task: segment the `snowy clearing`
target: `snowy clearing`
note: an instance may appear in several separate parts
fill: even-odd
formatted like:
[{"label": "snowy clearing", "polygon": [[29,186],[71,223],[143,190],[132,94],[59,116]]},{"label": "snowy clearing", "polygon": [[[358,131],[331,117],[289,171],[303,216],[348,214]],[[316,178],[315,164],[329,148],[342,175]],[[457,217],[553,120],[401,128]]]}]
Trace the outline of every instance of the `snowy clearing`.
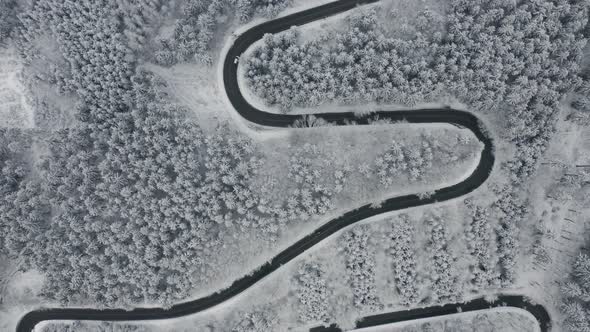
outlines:
[{"label": "snowy clearing", "polygon": [[4,49],[0,48],[0,126],[8,127],[31,128],[35,126],[34,119],[34,112],[27,99],[27,93],[20,80],[20,76],[23,68],[21,63],[14,49]]}]

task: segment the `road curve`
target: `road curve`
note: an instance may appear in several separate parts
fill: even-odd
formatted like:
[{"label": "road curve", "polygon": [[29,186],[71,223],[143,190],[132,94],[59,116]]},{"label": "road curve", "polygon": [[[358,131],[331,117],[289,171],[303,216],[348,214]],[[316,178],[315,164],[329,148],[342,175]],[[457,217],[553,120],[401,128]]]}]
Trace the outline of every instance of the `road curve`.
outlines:
[{"label": "road curve", "polygon": [[[174,318],[196,313],[213,307],[239,294],[327,237],[346,227],[364,219],[384,213],[448,200],[468,194],[483,184],[491,172],[494,162],[492,141],[483,132],[477,117],[467,112],[447,108],[443,109],[426,109],[394,111],[379,111],[370,115],[378,115],[380,119],[405,120],[411,123],[449,123],[468,128],[484,144],[479,163],[471,175],[463,181],[448,187],[440,188],[431,197],[421,198],[416,195],[407,195],[390,198],[377,207],[368,204],[344,214],[324,224],[277,255],[273,259],[246,276],[240,278],[227,288],[199,299],[177,304],[169,308],[137,308],[133,310],[113,309],[104,310],[84,308],[57,308],[41,309],[29,312],[22,317],[17,327],[17,332],[30,332],[39,322],[51,320],[88,320],[111,321],[130,321]],[[250,29],[238,37],[227,53],[224,61],[223,76],[227,96],[238,113],[247,120],[260,125],[275,127],[288,127],[303,115],[272,114],[256,109],[245,100],[239,89],[237,79],[237,67],[234,63],[235,57],[240,55],[251,45],[266,33],[276,33],[287,29],[294,25],[300,25],[351,9],[358,5],[376,2],[379,0],[340,0],[260,24]],[[345,125],[351,121],[363,126],[369,122],[367,117],[358,118],[351,112],[344,113],[321,113],[316,115],[336,125]],[[410,313],[411,319],[429,316],[429,311],[423,311],[419,316],[415,310],[407,311],[369,317],[358,323],[383,321],[386,317],[399,319]],[[549,324],[549,317],[543,308],[544,315],[535,315],[543,327]],[[525,302],[521,296],[518,300],[508,304],[527,309],[516,302]],[[435,316],[435,309],[430,308],[430,313]],[[509,298],[499,298],[503,301]]]},{"label": "road curve", "polygon": [[[551,320],[549,314],[542,305],[530,303],[522,295],[513,295],[503,294],[493,301],[488,301],[482,297],[461,303],[450,303],[445,305],[411,309],[368,316],[357,320],[355,328],[358,329],[363,328],[374,327],[387,324],[402,322],[425,318],[431,318],[454,314],[461,312],[466,312],[489,309],[499,307],[513,307],[525,310],[532,314],[539,323],[541,332],[548,332],[551,327]],[[333,324],[329,327],[317,327],[310,330],[310,332],[341,332],[337,325]]]}]

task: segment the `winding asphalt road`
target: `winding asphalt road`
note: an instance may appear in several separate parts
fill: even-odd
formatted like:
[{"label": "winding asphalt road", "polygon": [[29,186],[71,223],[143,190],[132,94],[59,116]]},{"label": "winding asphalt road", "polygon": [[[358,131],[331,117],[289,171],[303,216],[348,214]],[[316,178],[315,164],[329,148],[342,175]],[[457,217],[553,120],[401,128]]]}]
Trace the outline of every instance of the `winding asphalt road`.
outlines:
[{"label": "winding asphalt road", "polygon": [[[118,309],[103,310],[84,308],[54,308],[31,311],[22,317],[17,327],[17,332],[30,332],[40,321],[55,320],[77,320],[130,321],[174,318],[196,313],[213,307],[239,294],[327,237],[346,227],[364,219],[384,213],[448,200],[468,194],[483,184],[491,172],[494,162],[492,141],[483,133],[479,120],[471,113],[447,108],[442,109],[424,109],[400,111],[379,111],[370,115],[378,115],[380,119],[405,120],[411,123],[448,123],[468,128],[484,144],[479,163],[471,175],[463,181],[448,187],[438,188],[432,197],[421,198],[416,195],[408,195],[388,198],[378,208],[369,204],[348,212],[324,224],[280,253],[271,260],[248,275],[237,280],[228,288],[196,300],[177,304],[169,308],[139,308],[129,311]],[[239,89],[237,79],[237,67],[234,63],[235,56],[239,56],[253,43],[262,38],[265,33],[276,33],[287,29],[294,25],[301,25],[351,9],[358,5],[376,2],[378,0],[341,0],[260,24],[250,29],[238,37],[226,55],[223,71],[223,77],[227,96],[238,113],[247,120],[260,125],[275,127],[288,127],[302,115],[271,114],[256,109],[245,100]],[[434,307],[389,313],[365,318],[358,322],[359,327],[373,326],[398,321],[442,315],[456,312],[457,304],[450,304],[442,307]],[[542,306],[532,306],[519,296],[502,296],[496,306],[505,301],[508,305],[529,310],[546,329],[550,321],[549,315]],[[367,117],[359,118],[349,111],[345,113],[322,113],[314,115],[337,125],[345,125],[351,121],[363,126],[369,122]],[[494,305],[479,299],[461,305],[464,311],[484,309]]]},{"label": "winding asphalt road", "polygon": [[[527,301],[523,296],[517,295],[499,295],[497,300],[490,302],[483,298],[477,298],[467,302],[461,303],[453,303],[437,306],[385,313],[364,317],[356,322],[356,329],[372,327],[399,322],[427,318],[437,317],[454,314],[461,312],[467,312],[488,309],[498,307],[513,307],[523,309],[527,311],[533,315],[539,323],[541,332],[547,332],[551,329],[550,322],[550,317],[545,308],[539,304],[533,304]],[[341,330],[334,324],[329,327],[317,327],[310,330],[310,332],[340,332]]]}]

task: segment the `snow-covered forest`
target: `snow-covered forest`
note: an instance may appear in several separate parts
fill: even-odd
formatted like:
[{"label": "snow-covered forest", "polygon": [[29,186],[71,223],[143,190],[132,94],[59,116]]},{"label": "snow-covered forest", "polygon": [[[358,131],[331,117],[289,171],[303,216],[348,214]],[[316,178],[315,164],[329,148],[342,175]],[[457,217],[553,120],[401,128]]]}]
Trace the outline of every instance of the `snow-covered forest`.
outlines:
[{"label": "snow-covered forest", "polygon": [[[522,228],[537,213],[538,203],[529,201],[526,194],[531,181],[535,181],[539,168],[563,169],[556,182],[547,187],[547,199],[576,205],[575,212],[588,207],[587,165],[583,162],[575,167],[559,161],[545,161],[543,156],[552,141],[559,140],[559,124],[564,98],[569,109],[564,116],[575,132],[589,125],[590,106],[587,62],[584,58],[588,29],[588,1],[538,1],[534,2],[478,1],[448,1],[441,11],[435,6],[424,8],[409,22],[397,5],[389,6],[378,4],[375,8],[360,10],[346,17],[342,28],[307,35],[299,26],[278,35],[266,35],[262,43],[255,47],[247,60],[245,77],[251,89],[268,104],[288,113],[294,108],[313,107],[320,109],[327,104],[354,104],[377,101],[384,105],[391,104],[408,106],[444,100],[455,100],[491,117],[501,118],[500,136],[511,146],[511,152],[502,163],[502,173],[509,179],[491,187],[495,199],[479,203],[465,202],[472,215],[472,222],[465,230],[469,253],[474,256],[470,278],[474,289],[508,287],[518,282],[519,256],[529,252],[528,243],[523,244]],[[395,280],[404,288],[399,292],[409,303],[415,301],[416,286],[406,280],[415,273],[412,251],[402,244],[411,237],[413,227],[409,225],[397,230],[404,235],[392,236],[394,247],[400,251],[396,269],[409,269]],[[434,219],[431,248],[433,269],[431,275],[443,296],[444,282],[451,276],[437,275],[437,264],[442,264],[446,273],[452,257],[445,255],[445,228]],[[387,157],[379,160],[379,175],[392,174],[406,166],[411,157],[393,143]],[[568,299],[578,297],[565,296],[567,324],[571,331],[582,331],[588,323],[584,309],[588,302],[580,301],[570,305]],[[535,259],[547,259],[548,248],[538,243],[532,244]],[[428,157],[419,164],[428,167]],[[461,296],[455,289],[446,293]],[[579,272],[574,272],[574,280],[579,280]],[[428,145],[421,149],[428,156]],[[418,169],[411,176],[419,178]],[[392,28],[400,18],[400,26]],[[578,263],[574,263],[574,270],[580,268]]]},{"label": "snow-covered forest", "polygon": [[[307,114],[281,133],[239,122],[215,76],[226,49],[252,20],[271,20],[299,0],[122,0],[118,1],[0,0],[0,48],[16,58],[10,83],[0,85],[0,103],[17,101],[26,107],[10,109],[25,121],[0,121],[0,269],[8,271],[0,274],[0,320],[46,305],[131,308],[145,305],[165,307],[213,292],[248,273],[326,221],[366,204],[378,208],[385,198],[414,193],[424,198],[472,173],[483,146],[469,130],[451,125],[394,123],[374,117],[368,126],[335,127],[321,118]],[[275,35],[268,35],[239,60],[247,86],[261,101],[284,112],[371,105],[370,110],[457,103],[482,119],[481,127],[493,140],[496,164],[488,181],[466,197],[397,213],[345,229],[282,270],[278,284],[285,293],[259,296],[255,305],[240,303],[230,316],[196,317],[200,325],[234,332],[267,331],[340,322],[352,326],[355,319],[372,313],[455,302],[516,288],[548,308],[557,326],[571,332],[590,330],[590,253],[586,250],[590,193],[590,75],[588,49],[590,0],[450,0],[418,9],[410,20],[396,6],[397,0],[383,0],[374,5],[352,9],[334,30],[309,35],[299,26]],[[171,78],[184,66],[200,68],[199,87],[222,107],[181,99]],[[138,324],[77,322],[48,324],[44,331],[160,331],[162,327]],[[32,294],[33,285],[22,298],[6,290],[24,273],[36,276],[42,286]],[[467,321],[466,331],[478,324],[491,326],[483,315]],[[435,323],[406,328],[427,331],[438,327]],[[439,325],[451,329],[461,324],[455,321]],[[0,57],[0,75],[7,68]]]},{"label": "snow-covered forest", "polygon": [[[247,21],[257,14],[261,14],[267,17],[274,17],[289,4],[290,0],[188,0],[182,7],[183,18],[176,23],[172,36],[168,38],[159,38],[156,42],[160,45],[154,55],[154,61],[159,64],[169,66],[181,61],[192,59],[208,64],[213,62],[210,54],[211,42],[218,28],[220,28],[219,17],[233,12],[243,23]],[[153,10],[160,6],[167,6],[154,0],[151,4]]]},{"label": "snow-covered forest", "polygon": [[149,332],[153,330],[140,325],[135,325],[120,323],[111,323],[107,322],[99,323],[92,323],[77,321],[70,323],[49,323],[39,330],[42,332],[74,332],[78,331],[95,332],[107,332],[105,331],[114,332]]},{"label": "snow-covered forest", "polygon": [[[532,173],[552,133],[559,101],[570,88],[580,84],[579,69],[585,38],[584,34],[588,13],[588,3],[584,1],[545,1],[520,3],[501,1],[450,1],[445,17],[426,8],[413,26],[408,26],[403,36],[388,36],[379,22],[376,8],[349,16],[348,29],[342,32],[329,33],[305,43],[299,40],[297,28],[283,34],[266,36],[263,45],[257,48],[247,62],[247,78],[254,91],[270,104],[278,104],[286,111],[295,106],[311,106],[333,101],[352,103],[375,100],[411,106],[419,102],[437,101],[449,95],[477,110],[494,110],[509,118],[507,135],[519,149],[519,155],[508,164],[517,181]],[[387,19],[395,20],[395,11]]]},{"label": "snow-covered forest", "polygon": [[350,277],[349,282],[353,290],[353,305],[363,311],[372,312],[382,310],[383,306],[379,300],[375,283],[375,268],[376,262],[375,255],[369,243],[371,234],[367,227],[358,227],[349,232],[344,235],[343,244],[343,248],[346,258],[346,272]]},{"label": "snow-covered forest", "polygon": [[[253,230],[263,238],[273,239],[289,224],[325,214],[336,206],[349,177],[367,177],[388,185],[405,178],[415,182],[435,163],[446,162],[450,152],[431,137],[422,137],[417,146],[394,143],[394,147],[366,165],[350,165],[341,169],[319,168],[312,158],[322,158],[310,144],[293,153],[281,180],[290,189],[287,196],[277,197],[254,189],[252,180],[267,160],[251,139],[222,124],[211,134],[205,134],[196,122],[187,121],[187,110],[173,102],[165,91],[165,83],[156,75],[138,65],[144,59],[136,51],[146,47],[151,31],[140,29],[160,11],[167,11],[163,4],[154,1],[140,7],[131,2],[118,4],[108,1],[79,3],[44,0],[36,3],[19,15],[22,24],[15,26],[14,40],[26,64],[51,62],[43,68],[36,67],[27,72],[31,84],[52,84],[61,95],[74,95],[77,99],[75,125],[61,130],[31,130],[1,129],[2,203],[0,207],[1,252],[11,257],[25,257],[20,269],[37,269],[46,277],[42,296],[64,303],[94,303],[104,306],[127,306],[139,303],[171,304],[187,297],[201,285],[211,280],[220,263],[216,258],[228,239]],[[55,38],[59,55],[56,64],[35,41],[48,34]],[[111,18],[127,11],[135,13],[123,25],[129,29],[121,32]],[[184,5],[185,11],[199,11],[199,1]],[[458,150],[453,157],[455,161],[468,157]],[[258,12],[261,4],[251,3]],[[100,42],[89,42],[91,35]],[[211,3],[208,10],[220,4]],[[467,144],[466,151],[476,146]]]},{"label": "snow-covered forest", "polygon": [[[3,128],[0,158],[2,169],[2,202],[0,209],[1,249],[5,255],[26,258],[21,269],[37,268],[47,276],[43,295],[64,303],[84,298],[100,305],[119,306],[148,301],[171,303],[185,297],[199,277],[207,252],[213,255],[219,246],[219,228],[233,223],[262,225],[270,223],[264,220],[278,215],[277,208],[267,207],[251,194],[248,182],[260,163],[255,148],[250,140],[221,126],[215,135],[204,136],[197,124],[186,121],[185,110],[171,102],[162,89],[163,82],[152,73],[138,68],[136,52],[143,47],[151,31],[143,26],[167,9],[165,4],[155,1],[147,3],[99,1],[79,3],[46,0],[37,2],[20,13],[13,40],[27,64],[53,61],[34,41],[49,33],[57,42],[58,60],[45,71],[35,69],[29,73],[29,80],[53,84],[61,95],[74,94],[78,99],[75,126],[55,131],[21,131]],[[202,17],[196,22],[187,22],[205,35],[212,33],[207,17]],[[194,1],[182,6],[187,18],[200,9],[202,2]],[[305,206],[314,211],[316,202],[304,200]],[[253,10],[263,10],[263,4],[251,3]],[[131,21],[112,21],[119,15]],[[118,24],[125,26],[126,31],[118,32]],[[189,33],[181,25],[177,30]]]}]

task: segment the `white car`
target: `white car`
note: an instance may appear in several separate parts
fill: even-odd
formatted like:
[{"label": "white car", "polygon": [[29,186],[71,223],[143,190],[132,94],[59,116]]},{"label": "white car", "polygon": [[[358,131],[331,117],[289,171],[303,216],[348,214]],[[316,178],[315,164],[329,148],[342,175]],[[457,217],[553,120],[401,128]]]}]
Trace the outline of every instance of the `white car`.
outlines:
[{"label": "white car", "polygon": [[236,56],[234,60],[234,64],[238,64],[239,60],[239,56]]}]

